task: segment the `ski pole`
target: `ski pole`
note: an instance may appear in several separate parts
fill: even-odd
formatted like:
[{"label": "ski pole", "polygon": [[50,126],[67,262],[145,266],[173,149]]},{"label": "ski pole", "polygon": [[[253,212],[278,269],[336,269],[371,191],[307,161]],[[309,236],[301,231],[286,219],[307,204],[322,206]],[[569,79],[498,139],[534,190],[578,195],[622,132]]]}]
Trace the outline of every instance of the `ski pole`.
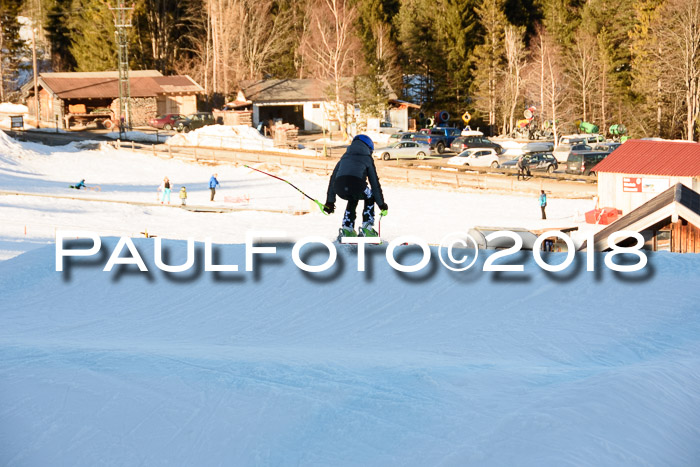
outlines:
[{"label": "ski pole", "polygon": [[255,168],[249,166],[244,164],[243,166],[250,169],[261,173],[284,182],[286,183],[298,191],[303,195],[315,203],[325,215],[329,215],[324,211],[325,204],[313,198],[307,194],[287,180],[284,179],[277,176]]}]

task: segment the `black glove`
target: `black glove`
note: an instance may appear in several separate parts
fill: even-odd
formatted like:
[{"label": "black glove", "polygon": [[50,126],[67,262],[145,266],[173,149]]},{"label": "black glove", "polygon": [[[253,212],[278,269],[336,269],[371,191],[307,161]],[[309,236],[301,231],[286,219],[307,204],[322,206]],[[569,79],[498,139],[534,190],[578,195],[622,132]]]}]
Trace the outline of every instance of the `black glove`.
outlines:
[{"label": "black glove", "polygon": [[388,212],[388,205],[385,203],[382,204],[378,206],[381,212],[382,216],[386,216]]},{"label": "black glove", "polygon": [[335,208],[335,203],[330,202],[326,202],[323,209],[327,214],[330,214],[334,212]]}]

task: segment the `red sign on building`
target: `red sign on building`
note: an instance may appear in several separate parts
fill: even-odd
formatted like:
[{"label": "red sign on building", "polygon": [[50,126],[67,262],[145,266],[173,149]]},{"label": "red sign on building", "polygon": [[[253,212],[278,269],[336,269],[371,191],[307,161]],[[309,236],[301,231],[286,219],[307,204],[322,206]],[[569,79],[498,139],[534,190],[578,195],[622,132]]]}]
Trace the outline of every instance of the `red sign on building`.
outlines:
[{"label": "red sign on building", "polygon": [[623,192],[642,192],[642,179],[637,177],[623,177]]}]

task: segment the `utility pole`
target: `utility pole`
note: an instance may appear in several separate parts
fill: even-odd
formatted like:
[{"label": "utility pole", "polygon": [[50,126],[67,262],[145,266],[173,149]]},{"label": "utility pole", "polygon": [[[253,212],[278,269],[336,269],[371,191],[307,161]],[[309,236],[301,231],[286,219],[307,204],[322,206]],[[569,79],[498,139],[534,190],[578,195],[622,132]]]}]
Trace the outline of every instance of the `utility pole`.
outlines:
[{"label": "utility pole", "polygon": [[36,122],[36,128],[41,128],[40,120],[41,122],[38,91],[38,71],[36,53],[36,27],[32,26],[32,54],[33,76],[34,98],[34,102]]},{"label": "utility pole", "polygon": [[129,70],[128,43],[128,28],[131,28],[131,18],[134,8],[133,3],[129,8],[122,2],[119,1],[116,8],[110,8],[114,16],[116,40],[118,48],[119,98],[120,103],[119,110],[119,125],[120,139],[123,139],[125,132],[131,128],[131,106],[130,93]]}]

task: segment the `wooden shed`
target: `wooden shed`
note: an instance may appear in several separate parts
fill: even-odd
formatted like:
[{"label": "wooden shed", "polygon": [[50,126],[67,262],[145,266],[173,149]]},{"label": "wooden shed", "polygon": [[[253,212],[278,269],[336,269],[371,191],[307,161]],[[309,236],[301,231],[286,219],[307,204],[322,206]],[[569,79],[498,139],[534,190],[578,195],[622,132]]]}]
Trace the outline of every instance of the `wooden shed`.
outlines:
[{"label": "wooden shed", "polygon": [[[612,233],[622,231],[632,231],[640,233],[645,239],[645,249],[656,251],[667,251],[681,253],[700,253],[700,194],[680,183],[676,185],[650,200],[595,234],[593,248],[597,251],[603,251],[609,249],[607,239]],[[622,241],[622,245],[633,244],[631,239]],[[580,249],[584,250],[589,247],[584,243]]]},{"label": "wooden shed", "polygon": [[[106,72],[85,72],[41,73],[38,79],[40,118],[44,125],[48,124],[52,126],[57,123],[63,128],[71,123],[71,114],[95,115],[94,112],[118,114],[119,102],[119,83],[117,70]],[[203,88],[187,75],[164,76],[156,70],[130,71],[131,115],[133,125],[143,125],[151,118],[161,114],[174,113],[189,114],[197,111],[197,95],[203,93]],[[33,82],[23,86],[23,92],[30,115],[36,115]]]}]

